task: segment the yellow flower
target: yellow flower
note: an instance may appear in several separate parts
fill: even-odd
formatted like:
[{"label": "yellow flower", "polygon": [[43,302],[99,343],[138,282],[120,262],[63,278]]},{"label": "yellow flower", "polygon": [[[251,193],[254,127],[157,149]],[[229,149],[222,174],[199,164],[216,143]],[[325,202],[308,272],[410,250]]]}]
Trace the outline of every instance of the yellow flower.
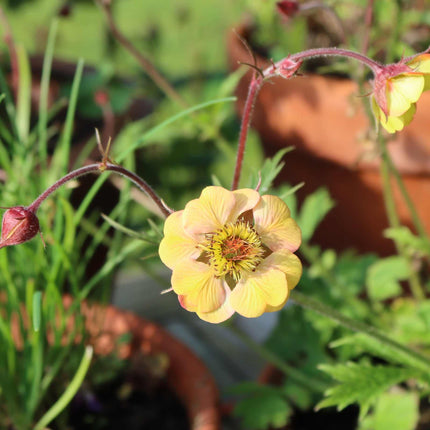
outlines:
[{"label": "yellow flower", "polygon": [[416,111],[416,103],[421,96],[422,92],[430,88],[430,54],[420,54],[405,63],[392,64],[382,68],[380,73],[375,76],[374,93],[372,97],[371,105],[376,119],[390,133],[402,130],[404,126],[411,122]]},{"label": "yellow flower", "polygon": [[292,253],[298,249],[301,242],[301,232],[295,221],[290,216],[290,212],[286,204],[278,197],[269,195],[260,196],[256,190],[244,189],[229,191],[221,187],[209,186],[202,191],[200,198],[191,201],[186,205],[184,210],[172,213],[166,220],[164,228],[164,237],[160,245],[159,252],[162,262],[173,271],[171,281],[173,290],[177,293],[181,305],[189,311],[196,312],[201,319],[214,323],[222,322],[229,318],[236,312],[246,317],[258,317],[264,313],[279,310],[285,305],[290,291],[299,281],[302,270],[300,260]]}]

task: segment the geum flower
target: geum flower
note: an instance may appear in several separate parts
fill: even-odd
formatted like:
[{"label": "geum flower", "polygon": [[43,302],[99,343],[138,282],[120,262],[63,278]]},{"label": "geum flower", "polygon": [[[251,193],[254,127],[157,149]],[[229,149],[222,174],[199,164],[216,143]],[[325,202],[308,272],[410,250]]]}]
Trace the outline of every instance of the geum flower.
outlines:
[{"label": "geum flower", "polygon": [[225,321],[236,312],[245,317],[258,317],[264,313],[281,309],[288,299],[290,290],[294,288],[300,279],[302,268],[300,261],[293,252],[297,250],[301,242],[301,232],[297,224],[290,216],[290,212],[287,206],[280,198],[270,195],[260,196],[256,190],[244,189],[229,191],[221,187],[209,186],[202,191],[200,198],[188,202],[184,210],[172,213],[166,220],[164,228],[164,237],[158,249],[162,262],[173,271],[171,281],[172,288],[178,295],[180,304],[189,311],[196,312],[201,319],[214,323]]},{"label": "geum flower", "polygon": [[430,88],[430,54],[419,54],[411,59],[382,67],[375,77],[374,84],[374,90],[371,101],[372,107],[376,120],[390,133],[402,130],[404,126],[411,122],[416,111],[416,103],[424,91]]}]

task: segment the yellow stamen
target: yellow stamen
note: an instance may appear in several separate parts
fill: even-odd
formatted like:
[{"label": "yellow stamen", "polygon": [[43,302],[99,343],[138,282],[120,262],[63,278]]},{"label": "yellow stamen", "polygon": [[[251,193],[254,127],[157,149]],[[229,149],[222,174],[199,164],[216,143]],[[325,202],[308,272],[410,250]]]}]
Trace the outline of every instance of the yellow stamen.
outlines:
[{"label": "yellow stamen", "polygon": [[229,275],[237,282],[243,273],[254,271],[264,258],[265,250],[259,236],[250,224],[245,221],[241,220],[235,223],[230,223],[221,228],[217,232],[206,235],[206,240],[198,246],[204,251],[203,257],[215,270],[216,276],[220,277]]}]

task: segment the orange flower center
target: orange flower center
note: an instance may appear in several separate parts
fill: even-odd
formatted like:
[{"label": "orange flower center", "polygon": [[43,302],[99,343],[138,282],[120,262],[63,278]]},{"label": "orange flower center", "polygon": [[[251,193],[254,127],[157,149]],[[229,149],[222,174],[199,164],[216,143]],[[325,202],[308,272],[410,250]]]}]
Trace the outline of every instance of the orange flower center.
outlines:
[{"label": "orange flower center", "polygon": [[227,224],[214,233],[207,234],[205,240],[198,246],[203,250],[202,259],[208,263],[215,271],[216,276],[220,277],[225,276],[230,276],[236,283],[241,277],[243,273],[254,271],[264,258],[265,253],[265,249],[259,236],[252,226],[247,222],[241,220],[234,223]]}]

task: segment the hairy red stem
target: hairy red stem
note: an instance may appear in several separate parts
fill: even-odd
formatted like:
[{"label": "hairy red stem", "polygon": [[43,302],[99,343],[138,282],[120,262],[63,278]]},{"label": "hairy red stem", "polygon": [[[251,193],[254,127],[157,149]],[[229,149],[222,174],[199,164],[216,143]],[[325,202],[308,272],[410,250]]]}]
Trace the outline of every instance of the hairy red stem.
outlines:
[{"label": "hairy red stem", "polygon": [[121,175],[132,181],[135,185],[151,198],[165,217],[169,216],[172,211],[166,207],[161,199],[149,185],[148,183],[137,175],[121,166],[105,162],[107,163],[100,163],[88,165],[73,171],[69,173],[57,181],[41,194],[31,205],[26,208],[34,213],[36,213],[41,203],[55,191],[67,182],[71,180],[90,173],[99,173],[105,171],[111,171]]}]

